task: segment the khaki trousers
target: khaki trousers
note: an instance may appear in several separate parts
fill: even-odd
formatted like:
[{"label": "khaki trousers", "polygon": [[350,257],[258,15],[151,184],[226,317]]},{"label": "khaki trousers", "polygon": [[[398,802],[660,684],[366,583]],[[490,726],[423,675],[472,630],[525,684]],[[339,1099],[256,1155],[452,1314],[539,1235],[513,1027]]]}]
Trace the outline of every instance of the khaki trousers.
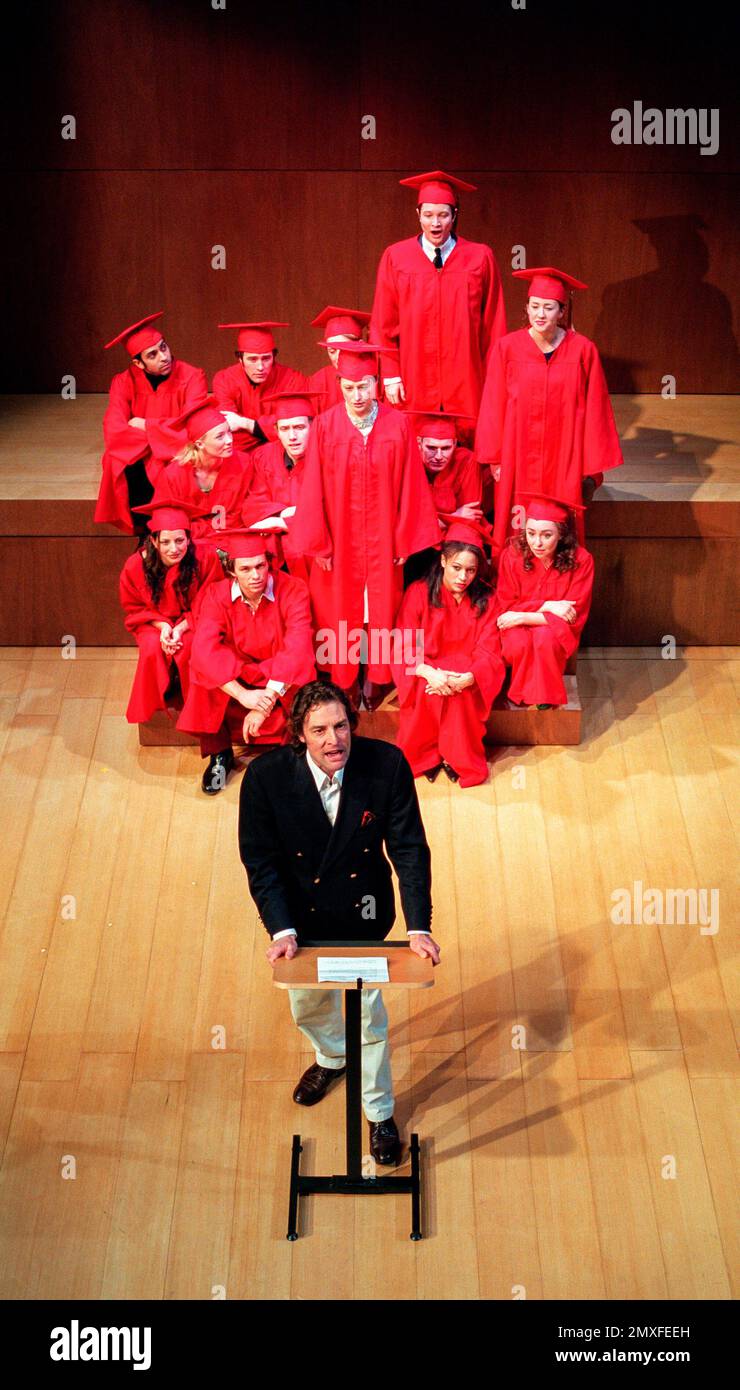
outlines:
[{"label": "khaki trousers", "polygon": [[[387,1013],[380,990],[363,990],[361,1008],[362,1047],[361,1051],[363,1108],[367,1119],[376,1122],[390,1118],[394,1109]],[[315,1050],[317,1064],[330,1069],[339,1069],[345,1065],[345,1028],[342,1007],[342,990],[290,989],[289,994],[292,1017]]]}]

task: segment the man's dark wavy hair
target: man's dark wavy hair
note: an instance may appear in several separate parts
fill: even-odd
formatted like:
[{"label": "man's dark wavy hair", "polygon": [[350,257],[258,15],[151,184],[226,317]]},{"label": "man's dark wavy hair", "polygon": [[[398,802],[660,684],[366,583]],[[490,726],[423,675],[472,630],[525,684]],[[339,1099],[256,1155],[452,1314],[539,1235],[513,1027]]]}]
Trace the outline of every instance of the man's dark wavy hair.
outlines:
[{"label": "man's dark wavy hair", "polygon": [[306,745],[301,738],[306,717],[314,709],[324,704],[336,701],[344,707],[352,732],[356,729],[358,722],[358,715],[346,692],[330,681],[318,679],[308,683],[299,688],[292,705],[289,719],[290,745],[296,752],[305,753]]}]

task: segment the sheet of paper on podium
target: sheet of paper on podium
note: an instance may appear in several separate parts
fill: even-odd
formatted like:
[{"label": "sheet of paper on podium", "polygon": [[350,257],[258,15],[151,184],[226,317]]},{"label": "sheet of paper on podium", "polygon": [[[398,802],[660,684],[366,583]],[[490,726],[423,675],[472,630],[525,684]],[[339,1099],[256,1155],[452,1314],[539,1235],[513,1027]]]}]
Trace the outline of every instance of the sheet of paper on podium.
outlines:
[{"label": "sheet of paper on podium", "polygon": [[340,957],[322,956],[317,959],[318,979],[321,982],[333,981],[338,982],[354,982],[358,977],[363,979],[363,984],[389,983],[388,958],[384,956],[366,957]]}]

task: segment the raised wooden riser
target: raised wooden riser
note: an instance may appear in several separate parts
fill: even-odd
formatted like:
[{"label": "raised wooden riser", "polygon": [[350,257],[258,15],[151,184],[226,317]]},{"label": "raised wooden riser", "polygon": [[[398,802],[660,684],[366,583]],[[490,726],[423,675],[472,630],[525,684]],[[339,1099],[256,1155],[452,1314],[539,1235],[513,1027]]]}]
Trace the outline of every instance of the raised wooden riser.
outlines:
[{"label": "raised wooden riser", "polygon": [[[595,557],[596,581],[592,611],[583,636],[584,646],[660,646],[665,635],[672,635],[679,645],[737,645],[740,641],[740,626],[735,598],[740,502],[596,502],[588,513],[589,546]],[[117,596],[118,574],[136,542],[107,527],[94,526],[91,503],[80,501],[0,501],[0,592],[14,598],[0,606],[0,646],[53,646],[71,634],[80,646],[132,646],[133,640],[124,628]]]},{"label": "raised wooden riser", "polygon": [[[513,705],[503,695],[495,702],[488,719],[486,743],[497,746],[541,746],[578,745],[580,741],[581,707],[575,674],[565,674],[565,683],[569,702],[561,708],[549,710],[526,709]],[[399,721],[397,696],[394,690],[375,712],[360,711],[358,731],[361,735],[396,743]],[[139,725],[139,741],[142,746],[190,746],[198,743],[197,737],[180,731],[164,711],[159,711],[148,723]]]}]

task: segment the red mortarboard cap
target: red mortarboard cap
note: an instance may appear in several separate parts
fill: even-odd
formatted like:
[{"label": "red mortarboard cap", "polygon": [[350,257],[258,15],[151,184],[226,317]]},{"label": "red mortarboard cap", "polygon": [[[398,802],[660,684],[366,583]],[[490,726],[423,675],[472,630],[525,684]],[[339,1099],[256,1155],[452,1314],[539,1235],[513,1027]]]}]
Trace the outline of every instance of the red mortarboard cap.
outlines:
[{"label": "red mortarboard cap", "polygon": [[361,342],[357,343],[349,342],[341,344],[337,365],[337,370],[340,377],[351,380],[357,381],[368,375],[378,376],[378,354],[382,352],[386,356],[398,356],[398,350],[384,347],[378,344]]},{"label": "red mortarboard cap", "polygon": [[530,281],[529,295],[547,299],[551,299],[563,303],[567,302],[570,291],[577,289],[588,289],[588,285],[553,267],[536,267],[536,268],[513,271],[514,278]]},{"label": "red mortarboard cap", "polygon": [[131,508],[132,513],[147,516],[149,532],[157,533],[163,530],[181,530],[190,531],[193,519],[210,514],[201,507],[184,501],[176,501],[164,499],[157,501],[155,496],[147,505]]},{"label": "red mortarboard cap", "polygon": [[364,327],[369,324],[371,317],[369,312],[350,309],[329,305],[311,323],[312,327],[323,328],[325,341],[339,335],[347,335],[351,337],[361,338]]},{"label": "red mortarboard cap", "polygon": [[435,170],[427,173],[400,180],[400,184],[418,190],[417,206],[425,202],[437,204],[444,203],[457,207],[459,201],[458,192],[476,191],[476,186],[440,170]]},{"label": "red mortarboard cap", "polygon": [[272,524],[268,527],[238,528],[218,532],[215,538],[215,542],[220,550],[224,550],[232,561],[236,559],[246,559],[262,553],[270,553],[270,538],[288,527]]},{"label": "red mortarboard cap", "polygon": [[289,327],[289,323],[273,321],[254,321],[252,322],[236,322],[217,325],[221,330],[234,329],[238,330],[237,343],[237,351],[259,353],[273,351],[276,347],[271,329]]},{"label": "red mortarboard cap", "polygon": [[162,337],[161,329],[150,326],[162,317],[164,311],[158,311],[133,324],[104,345],[106,350],[120,343],[124,344],[130,356],[134,357],[146,348],[157,345]]},{"label": "red mortarboard cap", "polygon": [[447,528],[440,544],[443,545],[449,542],[459,542],[472,545],[481,550],[491,546],[493,538],[492,528],[486,522],[469,520],[446,513],[440,513],[440,520],[446,523]]},{"label": "red mortarboard cap", "polygon": [[516,493],[516,501],[524,506],[528,520],[547,521],[562,523],[567,520],[569,512],[580,513],[586,510],[584,505],[564,501],[542,494],[537,494],[526,492]]},{"label": "red mortarboard cap", "polygon": [[310,418],[316,415],[316,407],[314,403],[322,399],[326,393],[322,391],[287,392],[277,392],[263,398],[263,404],[273,406],[272,413],[277,421],[306,416]]},{"label": "red mortarboard cap", "polygon": [[181,415],[171,422],[171,427],[176,430],[185,429],[190,440],[195,441],[199,439],[208,431],[225,423],[224,415],[218,404],[215,396],[209,394],[192,403]]},{"label": "red mortarboard cap", "polygon": [[416,433],[419,437],[440,440],[455,440],[458,434],[457,421],[473,421],[475,417],[442,411],[435,411],[415,415],[416,425]]}]

